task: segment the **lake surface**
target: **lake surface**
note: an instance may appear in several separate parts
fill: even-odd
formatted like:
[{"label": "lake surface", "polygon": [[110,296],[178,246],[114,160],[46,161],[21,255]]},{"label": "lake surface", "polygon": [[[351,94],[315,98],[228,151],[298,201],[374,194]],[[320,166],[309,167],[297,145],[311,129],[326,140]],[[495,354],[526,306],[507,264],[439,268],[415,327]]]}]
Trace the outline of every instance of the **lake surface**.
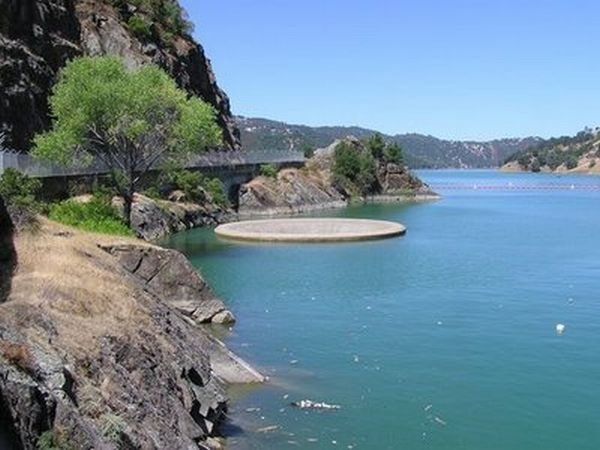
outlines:
[{"label": "lake surface", "polygon": [[[230,449],[301,449],[559,450],[598,450],[600,444],[600,177],[535,174],[502,174],[490,171],[423,171],[418,174],[434,186],[442,186],[442,201],[408,205],[369,205],[325,213],[330,216],[371,218],[398,221],[408,226],[406,236],[389,240],[347,244],[273,245],[235,244],[218,241],[210,230],[194,230],[173,237],[168,244],[185,252],[240,320],[225,340],[234,351],[251,361],[270,377],[268,385],[240,394],[231,407]],[[304,411],[289,406],[291,401],[307,399],[341,405],[338,411]],[[277,425],[277,431],[261,433],[257,429]],[[567,325],[563,335],[556,332],[558,322]]]}]

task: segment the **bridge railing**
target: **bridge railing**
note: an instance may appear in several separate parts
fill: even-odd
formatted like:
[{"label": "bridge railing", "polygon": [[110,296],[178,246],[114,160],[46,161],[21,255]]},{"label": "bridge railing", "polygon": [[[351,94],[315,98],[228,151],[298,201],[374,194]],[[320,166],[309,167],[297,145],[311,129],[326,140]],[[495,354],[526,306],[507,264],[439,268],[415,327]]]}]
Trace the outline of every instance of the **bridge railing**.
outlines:
[{"label": "bridge railing", "polygon": [[[299,151],[277,150],[247,151],[211,151],[194,156],[184,166],[189,169],[216,168],[232,168],[239,166],[270,164],[299,164],[305,161],[303,152]],[[29,155],[6,150],[0,150],[0,174],[9,167],[33,177],[42,178],[73,176],[98,175],[108,173],[107,167],[97,160],[90,165],[76,164],[66,167],[38,160]]]}]

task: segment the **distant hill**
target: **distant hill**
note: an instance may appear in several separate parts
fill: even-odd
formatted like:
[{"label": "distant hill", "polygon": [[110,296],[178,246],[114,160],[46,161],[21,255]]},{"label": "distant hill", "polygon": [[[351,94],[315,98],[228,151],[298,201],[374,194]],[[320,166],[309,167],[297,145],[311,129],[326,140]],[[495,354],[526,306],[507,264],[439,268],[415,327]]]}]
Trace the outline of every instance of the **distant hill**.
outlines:
[{"label": "distant hill", "polygon": [[[485,142],[441,140],[432,136],[417,134],[386,135],[382,134],[385,139],[399,143],[403,147],[407,164],[413,168],[483,168],[500,166],[508,156],[540,142],[540,138],[502,139]],[[261,118],[248,118],[239,116],[234,119],[241,132],[242,145],[247,150],[272,149],[304,149],[305,147],[320,148],[328,146],[335,140],[351,135],[361,139],[366,138],[376,133],[376,131],[359,127],[344,127],[334,126],[312,127],[301,125],[294,125]]]},{"label": "distant hill", "polygon": [[509,156],[505,161],[503,169],[508,171],[557,172],[600,172],[600,128],[586,129],[580,132],[575,136],[565,136],[541,141],[535,145]]}]

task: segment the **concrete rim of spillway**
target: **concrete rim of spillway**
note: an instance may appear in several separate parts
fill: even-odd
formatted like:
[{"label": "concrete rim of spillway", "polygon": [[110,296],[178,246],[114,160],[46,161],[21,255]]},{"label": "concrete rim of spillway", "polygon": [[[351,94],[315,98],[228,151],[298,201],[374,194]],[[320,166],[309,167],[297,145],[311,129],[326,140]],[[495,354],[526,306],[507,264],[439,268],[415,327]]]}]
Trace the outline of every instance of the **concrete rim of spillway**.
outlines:
[{"label": "concrete rim of spillway", "polygon": [[236,222],[220,225],[215,229],[215,233],[222,238],[239,241],[260,242],[316,243],[321,242],[340,242],[361,241],[390,238],[403,235],[407,232],[404,225],[395,222],[365,219],[329,218],[287,218],[285,219],[267,219]]}]

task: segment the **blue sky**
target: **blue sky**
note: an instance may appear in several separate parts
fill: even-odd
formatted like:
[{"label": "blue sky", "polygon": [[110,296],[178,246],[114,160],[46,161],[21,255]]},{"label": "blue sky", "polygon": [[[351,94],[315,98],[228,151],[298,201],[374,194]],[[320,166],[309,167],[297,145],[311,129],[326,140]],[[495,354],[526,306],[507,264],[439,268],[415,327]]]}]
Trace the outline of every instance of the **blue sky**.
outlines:
[{"label": "blue sky", "polygon": [[545,137],[576,133],[584,127],[600,125],[600,24],[600,2],[576,0],[410,0],[301,0],[247,0],[213,1],[181,0],[196,26],[195,34],[211,59],[220,85],[230,96],[234,113],[311,125],[358,125],[390,133],[419,132],[452,139],[486,139],[500,137],[538,135]]}]

